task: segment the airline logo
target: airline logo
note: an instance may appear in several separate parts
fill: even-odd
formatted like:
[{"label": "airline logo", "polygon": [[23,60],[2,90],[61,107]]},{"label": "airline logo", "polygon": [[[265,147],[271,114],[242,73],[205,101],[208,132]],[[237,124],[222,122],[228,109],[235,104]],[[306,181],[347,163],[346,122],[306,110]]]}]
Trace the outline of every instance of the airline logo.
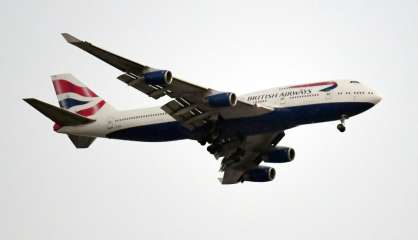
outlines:
[{"label": "airline logo", "polygon": [[308,84],[296,85],[284,88],[285,91],[259,95],[251,96],[247,97],[247,101],[251,101],[266,100],[268,99],[280,97],[280,98],[294,96],[311,94],[313,90],[310,88],[316,87],[320,87],[322,88],[318,91],[324,92],[328,92],[336,88],[338,85],[336,82],[332,81],[329,81],[325,82],[321,82]]},{"label": "airline logo", "polygon": [[59,101],[59,105],[63,108],[81,115],[87,117],[93,115],[103,107],[105,103],[105,101],[99,97],[92,91],[88,88],[84,86],[80,86],[71,82],[67,80],[62,79],[58,79],[53,81],[54,88],[56,92]]}]

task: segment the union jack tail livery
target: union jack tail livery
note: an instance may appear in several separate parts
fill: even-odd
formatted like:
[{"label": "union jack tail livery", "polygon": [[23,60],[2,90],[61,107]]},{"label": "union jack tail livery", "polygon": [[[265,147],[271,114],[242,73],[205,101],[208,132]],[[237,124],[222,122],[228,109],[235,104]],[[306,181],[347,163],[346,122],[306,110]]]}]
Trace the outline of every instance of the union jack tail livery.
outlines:
[{"label": "union jack tail livery", "polygon": [[58,100],[60,107],[74,113],[76,113],[82,116],[95,119],[99,113],[111,112],[113,109],[111,106],[86,86],[75,78],[72,74],[59,74],[51,76],[53,84]]},{"label": "union jack tail livery", "polygon": [[29,104],[54,122],[53,131],[66,133],[77,148],[87,148],[94,141],[96,137],[90,135],[98,130],[97,128],[103,120],[117,111],[91,90],[78,80],[71,74],[59,74],[51,76],[54,88],[61,108],[59,108],[34,98],[29,98],[23,99]]}]

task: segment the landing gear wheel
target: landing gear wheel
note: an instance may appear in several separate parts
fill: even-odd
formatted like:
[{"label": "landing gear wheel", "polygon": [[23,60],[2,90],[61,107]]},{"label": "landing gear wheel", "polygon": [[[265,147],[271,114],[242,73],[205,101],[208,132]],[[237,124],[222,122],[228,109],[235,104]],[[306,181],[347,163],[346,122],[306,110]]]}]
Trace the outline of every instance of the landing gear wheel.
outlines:
[{"label": "landing gear wheel", "polygon": [[212,154],[215,154],[219,149],[219,145],[215,144],[213,144],[207,147],[207,151]]},{"label": "landing gear wheel", "polygon": [[345,132],[346,128],[343,124],[342,125],[341,123],[337,125],[337,129],[341,132]]},{"label": "landing gear wheel", "polygon": [[341,123],[337,125],[337,129],[341,132],[345,132],[346,129],[345,124],[345,120],[349,118],[348,117],[347,115],[342,115],[340,120],[341,122]]}]

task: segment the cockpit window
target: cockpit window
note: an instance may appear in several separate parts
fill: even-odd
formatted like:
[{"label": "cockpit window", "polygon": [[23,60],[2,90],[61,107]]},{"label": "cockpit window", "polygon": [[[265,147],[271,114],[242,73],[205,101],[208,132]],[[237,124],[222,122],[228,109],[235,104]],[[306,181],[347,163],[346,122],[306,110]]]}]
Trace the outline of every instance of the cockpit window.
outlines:
[{"label": "cockpit window", "polygon": [[354,83],[359,84],[359,82],[357,81],[350,81],[350,83]]}]

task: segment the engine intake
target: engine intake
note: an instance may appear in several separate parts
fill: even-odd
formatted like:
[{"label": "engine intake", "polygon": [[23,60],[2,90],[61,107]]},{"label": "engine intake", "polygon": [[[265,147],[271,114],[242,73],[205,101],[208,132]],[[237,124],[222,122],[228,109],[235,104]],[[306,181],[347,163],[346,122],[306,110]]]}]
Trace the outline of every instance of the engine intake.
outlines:
[{"label": "engine intake", "polygon": [[228,107],[235,106],[237,102],[237,96],[233,93],[227,92],[225,93],[220,93],[208,96],[207,99],[207,101],[210,107],[218,108],[219,107]]},{"label": "engine intake", "polygon": [[172,74],[170,71],[164,70],[158,70],[156,71],[144,73],[143,78],[145,83],[151,85],[170,85],[173,79]]},{"label": "engine intake", "polygon": [[242,179],[243,181],[260,182],[267,182],[271,181],[275,178],[276,172],[274,168],[263,166],[259,166],[255,168],[248,171],[243,175]]},{"label": "engine intake", "polygon": [[283,147],[276,147],[271,150],[263,156],[263,160],[264,162],[275,163],[284,163],[292,161],[295,157],[295,152],[293,148]]}]

